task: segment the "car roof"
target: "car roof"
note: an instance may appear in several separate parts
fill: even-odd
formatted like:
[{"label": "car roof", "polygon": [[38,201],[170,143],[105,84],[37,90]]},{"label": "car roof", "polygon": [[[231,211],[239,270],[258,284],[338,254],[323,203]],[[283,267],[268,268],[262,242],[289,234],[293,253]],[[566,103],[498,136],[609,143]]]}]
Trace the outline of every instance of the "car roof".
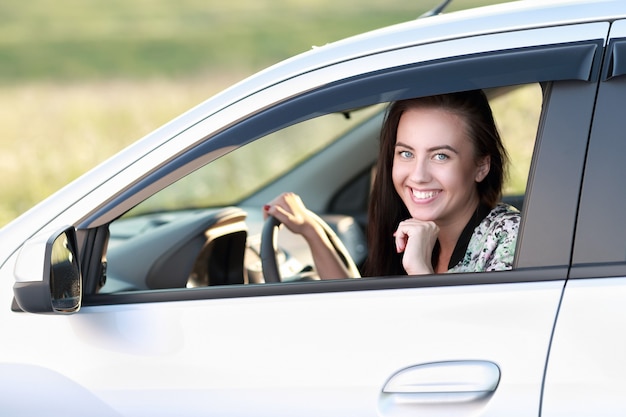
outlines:
[{"label": "car roof", "polygon": [[547,2],[543,0],[523,0],[442,14],[422,19],[417,19],[375,30],[321,46],[313,46],[311,50],[295,56],[256,74],[211,99],[212,105],[236,101],[238,97],[244,96],[299,74],[334,64],[381,52],[448,40],[508,31],[600,21],[610,21],[626,16],[626,3],[622,0],[554,0]]}]

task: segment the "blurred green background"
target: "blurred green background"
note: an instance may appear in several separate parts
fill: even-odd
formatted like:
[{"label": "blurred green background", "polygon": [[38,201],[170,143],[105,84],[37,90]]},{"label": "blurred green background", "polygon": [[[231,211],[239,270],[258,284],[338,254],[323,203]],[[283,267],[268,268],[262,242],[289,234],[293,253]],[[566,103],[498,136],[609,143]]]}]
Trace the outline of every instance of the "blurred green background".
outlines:
[{"label": "blurred green background", "polygon": [[[0,227],[67,183],[129,144],[224,88],[267,66],[311,48],[366,31],[415,18],[437,4],[438,0],[407,1],[403,0],[236,0],[228,2],[211,0],[28,0],[0,2],[0,174],[2,181],[0,208]],[[504,2],[500,0],[456,0],[448,7],[450,11]]]}]

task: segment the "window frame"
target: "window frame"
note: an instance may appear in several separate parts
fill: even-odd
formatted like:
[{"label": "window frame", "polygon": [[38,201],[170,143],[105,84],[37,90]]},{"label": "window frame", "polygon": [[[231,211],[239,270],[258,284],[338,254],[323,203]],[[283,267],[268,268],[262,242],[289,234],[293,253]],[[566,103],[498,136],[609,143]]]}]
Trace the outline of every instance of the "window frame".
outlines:
[{"label": "window frame", "polygon": [[[93,212],[80,223],[84,245],[89,247],[90,230],[127,201],[135,201],[149,189],[162,188],[182,171],[188,172],[208,162],[225,149],[233,149],[283,127],[316,116],[349,108],[405,98],[478,88],[492,88],[537,82],[546,84],[544,103],[529,180],[517,253],[515,270],[489,273],[441,275],[412,278],[403,277],[371,278],[310,283],[300,282],[286,284],[163,290],[101,295],[86,294],[84,305],[154,302],[272,295],[421,287],[558,280],[566,277],[570,261],[576,210],[593,104],[600,68],[604,39],[598,37],[584,41],[551,44],[544,38],[541,45],[457,56],[378,70],[320,86],[266,108],[226,128],[146,175]],[[97,270],[84,271],[91,283],[84,288],[95,288],[93,283],[98,277]],[[546,238],[545,225],[558,225],[558,230]],[[568,142],[561,141],[563,126],[567,126]],[[416,79],[429,80],[424,83],[414,83]],[[554,166],[554,159],[559,161],[559,169]],[[553,195],[555,185],[560,192]],[[497,38],[502,34],[489,35]]]}]

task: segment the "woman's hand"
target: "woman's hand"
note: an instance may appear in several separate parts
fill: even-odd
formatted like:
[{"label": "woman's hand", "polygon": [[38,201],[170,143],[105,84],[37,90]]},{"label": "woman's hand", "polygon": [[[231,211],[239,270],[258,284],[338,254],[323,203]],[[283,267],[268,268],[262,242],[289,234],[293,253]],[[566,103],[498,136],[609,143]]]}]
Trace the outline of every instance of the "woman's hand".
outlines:
[{"label": "woman's hand", "polygon": [[432,265],[432,254],[439,232],[439,228],[434,222],[428,221],[423,221],[411,218],[401,222],[394,234],[397,252],[404,253],[402,261],[404,268],[408,275],[426,274],[430,274],[434,273]]},{"label": "woman's hand", "polygon": [[275,217],[292,232],[298,234],[303,235],[305,238],[313,232],[317,224],[309,214],[309,210],[307,209],[299,196],[291,192],[287,192],[278,196],[271,202],[264,206],[263,214],[265,219],[270,215]]},{"label": "woman's hand", "polygon": [[318,274],[321,279],[332,279],[353,277],[343,263],[321,225],[315,219],[315,215],[306,208],[299,196],[291,192],[287,192],[280,195],[268,204],[264,206],[263,211],[264,219],[270,215],[275,217],[292,232],[303,236],[310,248],[316,268]]}]

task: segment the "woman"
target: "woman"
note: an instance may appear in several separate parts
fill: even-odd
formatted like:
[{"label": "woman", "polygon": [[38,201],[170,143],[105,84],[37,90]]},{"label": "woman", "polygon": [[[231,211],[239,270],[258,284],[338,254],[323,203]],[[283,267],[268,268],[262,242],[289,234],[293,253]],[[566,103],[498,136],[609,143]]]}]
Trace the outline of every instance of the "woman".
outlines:
[{"label": "woman", "polygon": [[[370,201],[368,224],[368,256],[364,269],[364,276],[409,275],[451,272],[475,272],[511,269],[520,217],[518,210],[507,205],[499,204],[504,177],[504,168],[507,157],[499,135],[486,97],[482,91],[477,90],[399,101],[391,105],[381,132],[380,153]],[[274,215],[293,232],[301,234],[308,242],[321,279],[346,277],[346,271],[325,236],[313,220],[297,195],[286,192],[264,208],[265,215]]]}]

